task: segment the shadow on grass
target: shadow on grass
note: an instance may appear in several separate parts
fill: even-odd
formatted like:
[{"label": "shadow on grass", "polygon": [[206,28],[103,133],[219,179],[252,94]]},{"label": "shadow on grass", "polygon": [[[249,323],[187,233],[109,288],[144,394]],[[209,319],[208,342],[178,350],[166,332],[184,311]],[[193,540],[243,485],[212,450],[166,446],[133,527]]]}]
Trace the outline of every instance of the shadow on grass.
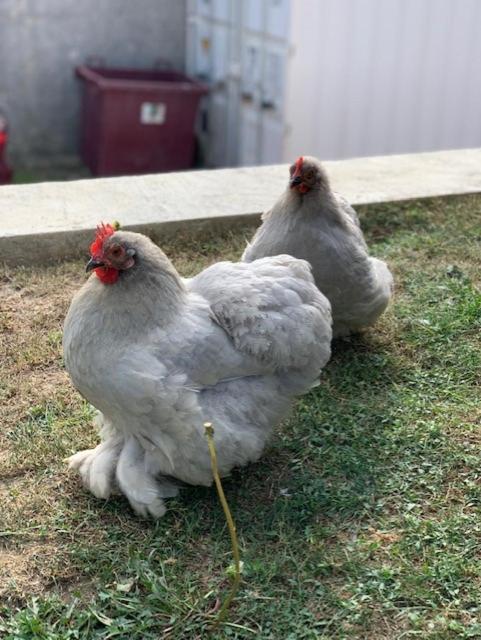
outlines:
[{"label": "shadow on grass", "polygon": [[[368,335],[335,342],[333,358],[323,373],[320,386],[299,400],[292,416],[273,438],[271,445],[259,462],[242,469],[237,469],[222,482],[242,537],[260,542],[281,536],[295,538],[314,525],[322,526],[367,514],[374,508],[376,494],[388,470],[387,450],[392,447],[389,435],[392,418],[397,410],[397,403],[391,404],[392,391],[400,377],[400,370],[384,346],[372,341]],[[166,528],[178,517],[197,522],[197,535],[218,529],[224,518],[214,489],[184,487],[178,499],[168,502],[172,512],[165,517]]]}]

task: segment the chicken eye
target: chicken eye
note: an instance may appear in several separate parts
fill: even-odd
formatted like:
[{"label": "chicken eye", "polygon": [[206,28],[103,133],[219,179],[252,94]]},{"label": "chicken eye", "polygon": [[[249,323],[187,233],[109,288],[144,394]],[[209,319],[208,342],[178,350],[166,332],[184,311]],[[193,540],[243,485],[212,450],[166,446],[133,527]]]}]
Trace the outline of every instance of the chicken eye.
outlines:
[{"label": "chicken eye", "polygon": [[307,172],[305,176],[307,178],[305,179],[311,180],[314,176],[314,172],[311,170]]},{"label": "chicken eye", "polygon": [[112,256],[117,258],[121,256],[123,251],[122,252],[122,248],[119,246],[114,246],[111,250],[111,254]]}]

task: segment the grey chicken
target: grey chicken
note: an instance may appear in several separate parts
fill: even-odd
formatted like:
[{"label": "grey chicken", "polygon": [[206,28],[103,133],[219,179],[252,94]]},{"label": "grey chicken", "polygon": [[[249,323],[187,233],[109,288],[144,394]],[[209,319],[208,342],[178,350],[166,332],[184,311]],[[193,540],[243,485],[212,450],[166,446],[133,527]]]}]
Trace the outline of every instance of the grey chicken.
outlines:
[{"label": "grey chicken", "polygon": [[164,253],[148,237],[102,225],[91,248],[91,259],[86,268],[95,272],[74,297],[65,321],[63,342],[66,367],[76,388],[99,412],[101,443],[93,450],[81,451],[70,458],[70,466],[78,470],[87,488],[98,497],[107,498],[116,484],[138,514],[159,517],[165,513],[164,498],[175,495],[179,490],[172,478],[195,485],[210,485],[213,479],[203,425],[206,420],[214,424],[220,474],[227,475],[234,466],[243,465],[258,459],[274,426],[284,418],[295,398],[317,384],[320,372],[330,357],[331,325],[330,304],[315,286],[308,263],[288,256],[261,259],[250,264],[223,262],[211,266],[189,280],[182,280]]},{"label": "grey chicken", "polygon": [[320,162],[315,157],[299,157],[290,168],[290,179],[286,189],[270,211],[263,214],[262,223],[241,258],[247,262],[282,253],[306,260],[311,264],[316,284],[332,304],[333,337],[343,336],[372,325],[386,309],[393,292],[393,278],[385,262],[370,256],[355,211],[346,200],[331,190],[327,175]]}]

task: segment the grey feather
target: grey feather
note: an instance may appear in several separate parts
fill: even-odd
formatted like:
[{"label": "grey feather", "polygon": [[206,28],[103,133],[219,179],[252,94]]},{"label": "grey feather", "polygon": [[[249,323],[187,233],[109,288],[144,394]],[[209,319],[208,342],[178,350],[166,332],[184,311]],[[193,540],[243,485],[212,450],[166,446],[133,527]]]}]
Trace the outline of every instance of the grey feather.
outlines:
[{"label": "grey feather", "polygon": [[[220,472],[226,476],[232,468],[258,459],[274,426],[286,416],[295,396],[304,393],[317,383],[321,369],[330,358],[331,325],[330,304],[315,286],[308,263],[284,255],[248,263],[218,263],[189,280],[182,280],[161,250],[139,233],[117,232],[111,237],[135,250],[137,262],[112,285],[103,285],[94,274],[73,299],[64,325],[64,354],[66,366],[77,389],[101,412],[103,448],[73,456],[71,465],[79,470],[87,487],[98,488],[97,470],[112,477],[96,459],[108,447],[117,452],[108,459],[115,467],[116,483],[139,515],[159,517],[165,512],[163,498],[175,495],[178,489],[169,478],[191,484],[210,485],[213,481],[203,422],[213,422]],[[105,498],[108,490],[96,491]],[[88,474],[82,465],[88,460]]]},{"label": "grey feather", "polygon": [[316,158],[304,157],[304,169],[314,174],[310,190],[303,194],[288,187],[271,210],[263,215],[262,224],[247,247],[242,258],[247,263],[266,256],[274,256],[281,253],[288,254],[307,261],[312,265],[313,274],[317,285],[332,304],[333,336],[339,336],[358,331],[373,324],[386,308],[393,292],[393,278],[385,263],[369,256],[368,249],[361,230],[357,214],[345,199],[332,191],[326,173]]}]

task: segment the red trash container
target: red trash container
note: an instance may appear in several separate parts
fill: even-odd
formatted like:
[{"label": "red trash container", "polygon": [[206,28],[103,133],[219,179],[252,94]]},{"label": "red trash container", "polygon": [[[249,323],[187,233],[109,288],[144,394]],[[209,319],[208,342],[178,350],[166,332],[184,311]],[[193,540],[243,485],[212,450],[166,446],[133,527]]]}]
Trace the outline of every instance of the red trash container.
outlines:
[{"label": "red trash container", "polygon": [[75,73],[84,81],[81,142],[81,157],[95,176],[106,176],[148,173],[186,169],[192,166],[195,145],[194,126],[199,100],[208,91],[206,86],[178,72],[162,70],[113,69],[85,66],[78,66]]}]

